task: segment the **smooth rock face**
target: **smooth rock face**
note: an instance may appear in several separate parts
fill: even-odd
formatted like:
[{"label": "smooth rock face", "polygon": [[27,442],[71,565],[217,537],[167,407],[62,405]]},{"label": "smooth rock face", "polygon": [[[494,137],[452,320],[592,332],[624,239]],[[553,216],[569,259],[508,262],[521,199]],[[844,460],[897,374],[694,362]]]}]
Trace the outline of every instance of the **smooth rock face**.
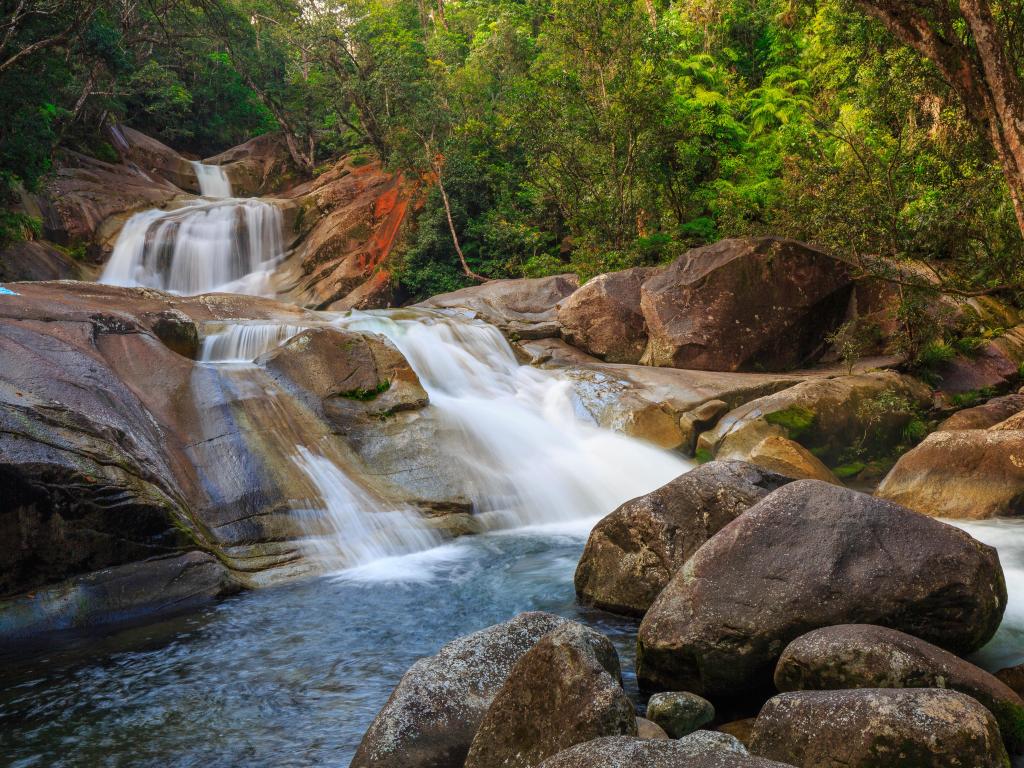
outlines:
[{"label": "smooth rock face", "polygon": [[659,741],[627,737],[609,737],[593,740],[563,751],[541,763],[541,768],[785,768],[783,764],[750,755],[740,742],[729,735],[706,731],[700,731],[678,740]]},{"label": "smooth rock face", "polygon": [[1006,588],[997,553],[960,530],[871,496],[817,481],[805,480],[787,484],[753,506],[702,546],[675,575],[647,613],[639,629],[637,671],[641,684],[653,689],[690,690],[710,698],[741,696],[770,688],[773,665],[789,642],[813,629],[837,624],[870,623],[901,629],[957,653],[968,653],[984,645],[995,633],[1006,605]]},{"label": "smooth rock face", "polygon": [[461,768],[483,718],[516,662],[546,634],[568,622],[564,618],[533,611],[446,644],[435,656],[418,660],[406,673],[363,737],[351,764],[354,768],[373,767],[402,768]]},{"label": "smooth rock face", "polygon": [[977,701],[958,692],[938,689],[895,690],[891,689],[864,689],[837,691],[810,691],[782,694],[771,699],[763,707],[754,726],[750,748],[752,753],[803,768],[946,768],[952,766],[979,768],[1008,768],[1009,761],[993,716]]},{"label": "smooth rock face", "polygon": [[715,719],[715,709],[711,703],[699,696],[688,692],[665,692],[655,694],[650,698],[647,707],[647,717],[653,722],[659,725],[673,738],[681,738],[699,729]]},{"label": "smooth rock face", "polygon": [[690,251],[643,283],[640,302],[650,338],[642,362],[649,365],[720,371],[753,370],[784,370],[809,362],[826,350],[825,337],[840,323],[853,284],[846,265],[818,250],[795,241],[772,238],[726,240]]},{"label": "smooth rock face", "polygon": [[0,644],[52,631],[99,626],[110,623],[136,619],[142,616],[188,611],[238,589],[227,570],[212,554],[194,551],[180,555],[155,558],[101,570],[38,590],[31,595],[0,602]]},{"label": "smooth rock face", "polygon": [[200,189],[194,168],[189,162],[176,151],[159,141],[128,126],[119,125],[110,127],[110,135],[112,143],[124,161],[135,164],[151,175],[155,175],[168,181],[179,189],[199,195]]},{"label": "smooth rock face", "polygon": [[529,768],[565,749],[601,737],[638,734],[633,705],[622,687],[618,656],[612,644],[605,636],[577,622],[569,622],[545,636],[518,660],[488,709],[474,738],[465,762],[465,768]]},{"label": "smooth rock face", "polygon": [[301,332],[259,359],[257,363],[263,365],[277,378],[312,396],[326,411],[331,421],[343,427],[345,422],[359,416],[382,417],[401,411],[422,408],[428,403],[428,396],[408,362],[388,339],[377,334],[345,331],[332,328],[315,328]]},{"label": "smooth rock face", "polygon": [[1024,745],[1024,703],[1020,696],[991,674],[950,653],[917,638],[895,630],[871,625],[840,625],[816,630],[800,637],[787,646],[776,667],[774,678],[776,686],[780,691],[868,688],[946,688],[966,694],[977,700],[995,715],[1008,748],[1018,752]]},{"label": "smooth rock face", "polygon": [[599,522],[591,533],[575,573],[576,593],[582,601],[610,611],[631,615],[642,615],[675,573],[702,544],[753,504],[787,482],[788,478],[739,462],[711,462],[683,475],[649,494],[627,502]]},{"label": "smooth rock face", "polygon": [[599,275],[582,286],[562,302],[557,316],[563,338],[570,344],[610,363],[638,363],[647,344],[646,325],[640,307],[641,284],[658,270],[652,268],[638,267],[622,271]]},{"label": "smooth rock face", "polygon": [[987,429],[933,432],[919,445],[902,456],[877,489],[877,495],[928,515],[958,519],[985,519],[998,516],[1012,516],[1024,513],[1024,429],[1002,429],[999,424]]},{"label": "smooth rock face", "polygon": [[573,273],[533,279],[492,280],[482,284],[433,297],[415,306],[427,308],[459,310],[496,326],[508,334],[523,339],[536,339],[557,336],[559,332],[558,305],[579,287],[578,278]]},{"label": "smooth rock face", "polygon": [[838,485],[842,484],[831,470],[818,458],[798,442],[777,434],[768,434],[748,448],[720,452],[720,458],[747,461],[753,465],[797,479],[814,479]]},{"label": "smooth rock face", "polygon": [[223,166],[231,182],[233,194],[239,197],[266,195],[279,190],[298,175],[290,156],[283,135],[277,131],[258,136],[240,145],[231,148],[220,154],[204,160],[206,164]]},{"label": "smooth rock face", "polygon": [[44,241],[24,241],[10,246],[0,251],[0,282],[35,281],[43,280],[84,279],[88,271],[85,267],[51,244]]}]

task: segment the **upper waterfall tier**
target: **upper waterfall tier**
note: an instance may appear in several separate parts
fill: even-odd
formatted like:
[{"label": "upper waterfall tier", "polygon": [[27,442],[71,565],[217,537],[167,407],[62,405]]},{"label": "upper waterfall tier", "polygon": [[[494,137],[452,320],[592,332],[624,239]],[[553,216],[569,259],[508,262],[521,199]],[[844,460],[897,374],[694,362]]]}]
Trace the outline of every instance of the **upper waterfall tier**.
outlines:
[{"label": "upper waterfall tier", "polygon": [[[142,286],[188,295],[219,291],[258,295],[270,295],[269,280],[271,269],[283,255],[281,210],[274,205],[255,199],[243,200],[228,199],[215,202],[199,200],[175,211],[151,210],[134,215],[124,227],[99,282],[122,286]],[[223,182],[203,181],[204,175],[199,175],[205,195],[212,197],[215,190],[230,192],[230,186],[224,177]]]},{"label": "upper waterfall tier", "polygon": [[232,198],[232,189],[230,181],[223,167],[218,165],[207,165],[194,160],[191,164],[196,174],[202,196],[213,198]]}]

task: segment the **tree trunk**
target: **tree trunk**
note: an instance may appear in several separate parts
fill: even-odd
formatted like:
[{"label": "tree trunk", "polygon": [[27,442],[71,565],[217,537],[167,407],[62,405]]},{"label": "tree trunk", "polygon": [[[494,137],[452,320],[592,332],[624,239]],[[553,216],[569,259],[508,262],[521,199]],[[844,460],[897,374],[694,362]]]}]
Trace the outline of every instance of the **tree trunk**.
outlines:
[{"label": "tree trunk", "polygon": [[[961,99],[969,118],[989,137],[1004,173],[1019,228],[1024,236],[1024,86],[1007,53],[1006,39],[991,11],[989,0],[957,0],[961,18],[957,18],[945,2],[936,4],[932,16],[925,16],[917,4],[908,0],[857,0],[868,13],[879,19],[896,37],[932,62]],[[963,42],[957,27],[965,23],[973,44]]]},{"label": "tree trunk", "polygon": [[474,272],[469,266],[462,250],[454,223],[449,199],[443,183],[440,164],[435,162],[433,165],[436,173],[438,186],[446,213],[447,221],[454,246],[461,264],[464,274],[472,279],[482,282],[487,282],[488,278],[482,276]]}]

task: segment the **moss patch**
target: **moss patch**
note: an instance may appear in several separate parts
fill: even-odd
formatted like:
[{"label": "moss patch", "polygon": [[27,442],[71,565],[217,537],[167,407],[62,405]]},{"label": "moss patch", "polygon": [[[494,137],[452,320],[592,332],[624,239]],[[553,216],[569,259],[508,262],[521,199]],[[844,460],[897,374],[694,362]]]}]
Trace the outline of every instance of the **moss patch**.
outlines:
[{"label": "moss patch", "polygon": [[371,401],[390,389],[391,384],[389,380],[384,380],[373,388],[357,388],[338,393],[337,396],[342,398],[364,402]]},{"label": "moss patch", "polygon": [[816,418],[814,413],[806,407],[795,405],[786,409],[767,414],[763,417],[767,423],[781,427],[786,430],[788,437],[795,440],[812,426]]}]

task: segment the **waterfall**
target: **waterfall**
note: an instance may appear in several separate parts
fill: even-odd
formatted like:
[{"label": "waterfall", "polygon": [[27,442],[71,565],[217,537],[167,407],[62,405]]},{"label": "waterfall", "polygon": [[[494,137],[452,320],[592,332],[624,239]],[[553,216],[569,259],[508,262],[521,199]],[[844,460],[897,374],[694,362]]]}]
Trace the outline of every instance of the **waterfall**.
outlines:
[{"label": "waterfall", "polygon": [[192,161],[191,164],[197,177],[202,197],[212,198],[230,198],[232,194],[231,184],[226,172],[222,166],[216,165],[207,165],[197,161]]},{"label": "waterfall", "polygon": [[277,206],[255,199],[248,200],[194,201],[174,211],[150,210],[135,215],[124,226],[99,282],[123,286],[142,286],[188,295],[218,291],[258,295],[271,295],[270,278],[273,267],[283,255],[282,234],[282,214]]},{"label": "waterfall", "polygon": [[476,490],[473,505],[487,527],[495,528],[595,520],[628,500],[657,488],[691,468],[692,464],[652,445],[597,427],[576,400],[571,380],[557,374],[520,364],[509,344],[495,327],[476,321],[428,311],[386,311],[355,313],[336,320],[341,327],[384,334],[394,342],[416,371],[444,428],[438,431],[444,454],[451,457],[452,471],[464,473]]}]

